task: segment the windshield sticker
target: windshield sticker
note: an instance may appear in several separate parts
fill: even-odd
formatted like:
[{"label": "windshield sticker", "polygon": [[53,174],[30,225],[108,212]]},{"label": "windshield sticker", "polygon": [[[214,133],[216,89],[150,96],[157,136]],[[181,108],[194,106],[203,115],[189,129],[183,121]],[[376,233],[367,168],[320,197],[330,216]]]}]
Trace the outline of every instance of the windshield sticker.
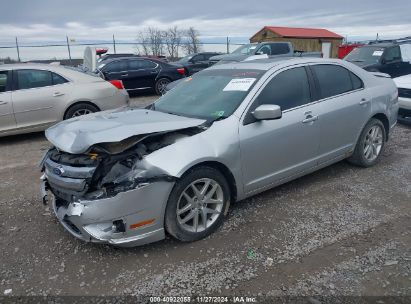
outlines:
[{"label": "windshield sticker", "polygon": [[248,91],[248,90],[254,82],[255,82],[256,78],[236,78],[238,79],[233,79],[224,87],[223,91]]},{"label": "windshield sticker", "polygon": [[224,111],[216,111],[212,113],[211,112],[211,116],[218,117],[220,117],[224,115]]},{"label": "windshield sticker", "polygon": [[373,56],[382,56],[383,52],[384,51],[374,51],[372,55]]}]

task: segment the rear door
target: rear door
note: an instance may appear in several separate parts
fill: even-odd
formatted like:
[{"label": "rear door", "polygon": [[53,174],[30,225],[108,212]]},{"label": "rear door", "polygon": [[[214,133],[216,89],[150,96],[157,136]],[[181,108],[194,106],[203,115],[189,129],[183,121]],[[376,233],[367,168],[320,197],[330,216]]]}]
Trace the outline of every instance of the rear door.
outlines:
[{"label": "rear door", "polygon": [[[283,180],[305,171],[315,166],[317,157],[320,137],[320,131],[318,123],[317,105],[312,103],[309,77],[304,67],[296,67],[279,72],[270,79],[254,101],[239,128],[240,145],[243,175],[246,193],[257,191],[262,188],[266,188]],[[282,110],[282,118],[274,120],[256,121],[250,113],[261,104],[275,104],[280,106]]]},{"label": "rear door", "polygon": [[317,102],[320,106],[318,110],[320,130],[319,163],[323,163],[348,156],[348,153],[354,149],[359,133],[370,116],[371,110],[371,96],[367,92],[361,79],[356,75],[344,67],[338,65],[328,64],[317,64],[309,66],[313,73],[318,91],[318,100]]},{"label": "rear door", "polygon": [[16,127],[16,122],[14,117],[12,101],[11,95],[12,77],[12,72],[6,70],[0,71],[0,131],[6,131],[12,129]]},{"label": "rear door", "polygon": [[38,126],[46,126],[60,120],[63,114],[55,108],[62,108],[57,105],[67,103],[71,89],[71,84],[63,77],[47,70],[27,69],[13,70],[14,89],[12,96],[15,117],[18,128],[22,128]]}]

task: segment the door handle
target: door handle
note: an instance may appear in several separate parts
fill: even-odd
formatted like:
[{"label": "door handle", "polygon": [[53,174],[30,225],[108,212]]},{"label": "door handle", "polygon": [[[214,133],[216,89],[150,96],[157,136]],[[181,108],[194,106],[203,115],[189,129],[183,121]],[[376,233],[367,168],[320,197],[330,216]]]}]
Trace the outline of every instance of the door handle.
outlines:
[{"label": "door handle", "polygon": [[9,102],[4,101],[0,101],[0,105],[5,105]]},{"label": "door handle", "polygon": [[53,97],[57,97],[65,95],[64,93],[59,92],[55,92],[54,94],[53,92]]},{"label": "door handle", "polygon": [[151,74],[157,74],[159,72],[155,71],[151,71]]},{"label": "door handle", "polygon": [[317,120],[318,120],[318,116],[307,115],[305,119],[301,121],[303,122],[301,123],[308,123],[313,122]]},{"label": "door handle", "polygon": [[127,74],[121,74],[121,77],[127,77],[129,75]]},{"label": "door handle", "polygon": [[361,105],[365,105],[369,103],[371,101],[364,98],[363,97],[359,103]]}]

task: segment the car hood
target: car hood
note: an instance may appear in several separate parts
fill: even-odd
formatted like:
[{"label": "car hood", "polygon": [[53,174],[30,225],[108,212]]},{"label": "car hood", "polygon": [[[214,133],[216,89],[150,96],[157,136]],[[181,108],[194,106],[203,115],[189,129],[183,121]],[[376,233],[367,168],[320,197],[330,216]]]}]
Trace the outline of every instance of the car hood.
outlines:
[{"label": "car hood", "polygon": [[211,57],[210,60],[211,61],[241,61],[247,58],[250,55],[238,54],[222,54],[224,55],[219,55]]},{"label": "car hood", "polygon": [[407,75],[401,76],[393,79],[398,88],[404,88],[411,89],[411,74],[409,74]]},{"label": "car hood", "polygon": [[47,129],[45,134],[48,140],[58,149],[72,154],[79,154],[87,152],[92,145],[104,143],[114,143],[119,142],[134,136],[173,131],[198,126],[204,123],[206,120],[191,118],[155,111],[144,109],[122,108],[120,109],[95,113],[67,120],[60,123]]}]

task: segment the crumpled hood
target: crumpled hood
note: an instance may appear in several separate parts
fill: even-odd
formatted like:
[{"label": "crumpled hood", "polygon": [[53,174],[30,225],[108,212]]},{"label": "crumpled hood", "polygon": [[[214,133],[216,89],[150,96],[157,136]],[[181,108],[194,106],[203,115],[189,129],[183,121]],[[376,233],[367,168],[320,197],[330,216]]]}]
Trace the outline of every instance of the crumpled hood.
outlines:
[{"label": "crumpled hood", "polygon": [[48,140],[58,149],[72,154],[79,154],[84,153],[92,146],[96,144],[105,143],[119,142],[132,136],[141,135],[147,135],[152,133],[172,131],[198,126],[204,123],[206,120],[197,119],[174,115],[152,110],[127,108],[121,108],[115,110],[100,112],[67,120],[59,123],[46,130],[45,134]]}]

